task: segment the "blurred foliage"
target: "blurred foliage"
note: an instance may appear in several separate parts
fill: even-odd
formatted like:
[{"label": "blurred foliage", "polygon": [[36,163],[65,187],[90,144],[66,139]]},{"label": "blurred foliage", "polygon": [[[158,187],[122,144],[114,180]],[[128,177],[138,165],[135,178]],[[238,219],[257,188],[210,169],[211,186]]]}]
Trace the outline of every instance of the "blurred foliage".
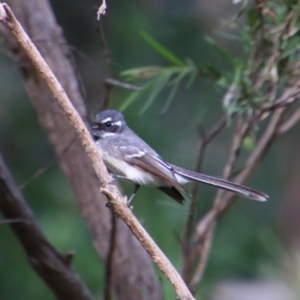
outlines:
[{"label": "blurred foliage", "polygon": [[[163,88],[172,87],[161,112],[168,110],[182,80],[188,77],[186,87],[190,87],[198,76],[213,79],[225,91],[233,89],[231,99],[223,102],[224,107],[228,115],[239,114],[245,114],[252,115],[254,111],[267,101],[270,96],[267,91],[271,88],[272,80],[275,80],[283,86],[294,75],[288,65],[299,60],[300,38],[298,33],[299,21],[296,15],[292,20],[287,19],[292,9],[299,10],[299,6],[292,1],[288,1],[284,4],[270,1],[265,5],[263,1],[261,10],[247,0],[244,0],[240,11],[228,22],[222,27],[225,28],[237,22],[242,16],[246,16],[247,22],[241,25],[235,34],[235,38],[244,46],[244,53],[250,58],[248,59],[234,57],[221,48],[212,37],[206,36],[205,41],[210,44],[215,52],[229,64],[230,68],[225,73],[221,68],[208,65],[199,67],[190,59],[183,60],[158,42],[146,32],[141,32],[142,37],[159,55],[170,63],[168,67],[154,66],[149,66],[132,69],[121,72],[121,75],[126,76],[128,80],[142,80],[147,79],[140,91],[135,91],[125,99],[119,110],[123,111],[137,99],[143,99],[144,103],[140,112],[143,113],[153,102]],[[266,80],[257,74],[269,67],[269,60],[268,56],[275,52],[277,56],[270,59],[275,60],[274,66],[275,70],[269,70],[270,74],[265,75]],[[287,21],[291,22],[289,31],[282,34],[281,29]],[[272,78],[272,71],[276,72],[276,80]],[[233,35],[223,35],[223,37],[232,39]],[[264,80],[263,84],[257,85],[259,80]],[[262,14],[267,14],[268,18],[263,18]],[[146,92],[150,95],[146,98]]]},{"label": "blurred foliage", "polygon": [[[110,48],[112,72],[116,78],[120,72],[128,79],[138,79],[144,88],[139,92],[130,93],[119,88],[113,89],[111,107],[125,109],[125,116],[130,126],[169,161],[192,169],[195,163],[199,145],[198,124],[209,129],[223,113],[222,104],[230,115],[237,112],[250,114],[260,102],[265,101],[265,87],[260,90],[254,89],[251,75],[263,67],[265,62],[257,58],[274,45],[281,54],[277,63],[278,76],[288,79],[287,61],[297,60],[300,42],[298,30],[289,40],[281,37],[276,45],[267,30],[256,54],[250,62],[247,58],[254,50],[254,40],[259,19],[250,1],[241,1],[237,7],[227,2],[231,16],[225,27],[216,32],[209,26],[212,19],[216,25],[223,16],[222,4],[218,8],[212,1],[211,10],[203,11],[201,1],[120,1],[108,3],[107,15],[103,17],[102,25]],[[278,215],[282,208],[283,187],[288,179],[286,175],[288,161],[282,158],[290,154],[288,146],[298,133],[295,128],[287,137],[284,144],[278,144],[266,159],[249,185],[270,194],[270,202],[263,204],[240,199],[219,224],[207,269],[198,297],[207,296],[213,284],[220,280],[230,278],[254,278],[262,276],[280,276],[281,259],[285,250],[279,237],[281,230],[278,220]],[[103,282],[103,270],[102,265],[94,250],[90,236],[80,216],[70,188],[56,164],[23,189],[23,193],[36,215],[47,237],[60,252],[75,250],[74,266],[94,293],[101,299]],[[1,54],[0,67],[0,150],[9,166],[17,183],[21,184],[53,159],[51,148],[42,130],[22,84],[19,72],[13,62]],[[102,80],[110,73],[106,64],[99,34],[93,22],[98,2],[71,0],[63,1],[51,0],[54,12],[68,40],[72,46],[85,89],[91,115],[95,115],[105,93],[101,85]],[[177,268],[181,267],[180,238],[188,211],[188,203],[181,207],[154,189],[142,188],[134,202],[134,211],[151,235]],[[55,299],[51,293],[30,268],[23,251],[8,226],[1,224],[0,229],[1,242],[0,251],[0,299]],[[204,167],[205,172],[214,175],[220,174],[226,159],[231,138],[231,129],[227,128],[209,147]],[[280,26],[289,5],[294,5],[294,1],[268,1],[269,18],[265,28]],[[214,190],[201,185],[198,210],[200,217],[210,206]],[[228,104],[220,102],[225,90],[233,85],[237,87],[235,95]],[[158,271],[164,286],[166,299],[174,298],[173,288]],[[253,149],[253,142],[250,138],[244,141],[247,149]],[[130,194],[132,187],[124,183],[124,191]],[[299,28],[298,18],[293,26]],[[142,118],[138,112],[144,112]]]},{"label": "blurred foliage", "polygon": [[220,79],[221,75],[218,70],[210,66],[199,68],[197,68],[195,64],[191,59],[187,59],[184,61],[179,58],[173,53],[158,42],[145,32],[141,32],[141,35],[145,40],[160,56],[168,61],[171,65],[167,67],[149,66],[126,70],[121,72],[121,76],[126,76],[128,80],[146,80],[146,82],[141,89],[130,94],[124,101],[120,108],[121,111],[123,111],[136,100],[142,96],[147,92],[149,93],[148,99],[145,102],[139,113],[143,113],[147,110],[163,89],[167,87],[171,87],[170,92],[161,111],[163,114],[167,111],[171,104],[181,82],[187,78],[186,88],[192,87],[191,86],[199,75],[216,79]]}]

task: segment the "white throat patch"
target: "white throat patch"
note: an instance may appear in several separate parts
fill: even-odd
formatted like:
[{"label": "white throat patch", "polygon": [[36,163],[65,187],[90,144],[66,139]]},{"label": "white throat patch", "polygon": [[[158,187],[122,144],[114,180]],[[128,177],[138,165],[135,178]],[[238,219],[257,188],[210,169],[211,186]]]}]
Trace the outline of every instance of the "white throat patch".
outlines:
[{"label": "white throat patch", "polygon": [[106,132],[102,134],[102,137],[114,136],[116,133],[112,132]]}]

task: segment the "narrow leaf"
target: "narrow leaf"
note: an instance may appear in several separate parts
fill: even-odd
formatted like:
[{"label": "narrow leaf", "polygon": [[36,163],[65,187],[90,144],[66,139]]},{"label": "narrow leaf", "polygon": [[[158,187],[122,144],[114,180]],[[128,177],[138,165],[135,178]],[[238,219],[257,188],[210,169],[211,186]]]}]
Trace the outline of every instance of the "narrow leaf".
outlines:
[{"label": "narrow leaf", "polygon": [[219,52],[219,55],[232,64],[233,64],[233,60],[232,58],[227,52],[220,48],[212,38],[208,36],[206,36],[205,39],[207,43],[211,44],[214,49],[218,54]]},{"label": "narrow leaf", "polygon": [[161,112],[162,113],[166,113],[169,108],[172,102],[177,91],[179,85],[179,81],[177,82],[175,82],[177,83],[173,85],[167,100],[166,101],[164,106]]},{"label": "narrow leaf", "polygon": [[130,79],[140,79],[149,78],[157,75],[162,73],[165,69],[165,68],[157,66],[146,66],[148,67],[143,67],[130,69],[122,71],[120,74],[122,76],[127,76],[132,78]]},{"label": "narrow leaf", "polygon": [[140,96],[148,90],[154,85],[154,81],[151,81],[151,82],[145,85],[140,91],[136,91],[131,93],[130,94],[124,101],[120,107],[119,110],[123,112],[125,110]]},{"label": "narrow leaf", "polygon": [[172,80],[170,81],[168,85],[170,86],[171,85],[179,83],[184,77],[190,73],[191,73],[195,70],[189,69],[185,69],[178,71],[178,75]]},{"label": "narrow leaf", "polygon": [[154,39],[147,33],[143,31],[140,34],[149,45],[163,57],[171,63],[178,66],[182,66],[185,65],[184,61],[182,60],[173,53],[158,42]]},{"label": "narrow leaf", "polygon": [[188,81],[186,85],[186,89],[190,88],[191,86],[194,82],[197,76],[197,73],[195,72],[193,73],[191,73],[189,77]]},{"label": "narrow leaf", "polygon": [[157,78],[154,85],[150,95],[149,97],[140,111],[140,114],[144,113],[149,107],[157,96],[166,85],[168,82],[172,74],[172,72],[166,72],[157,77]]}]

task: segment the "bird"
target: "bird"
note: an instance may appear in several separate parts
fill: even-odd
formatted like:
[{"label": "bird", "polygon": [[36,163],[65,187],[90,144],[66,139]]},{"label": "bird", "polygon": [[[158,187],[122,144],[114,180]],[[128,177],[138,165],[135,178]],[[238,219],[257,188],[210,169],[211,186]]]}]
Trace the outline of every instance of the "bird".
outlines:
[{"label": "bird", "polygon": [[203,183],[221,189],[227,190],[243,197],[259,201],[266,201],[268,197],[265,193],[222,179],[185,169],[167,162],[150,146],[132,130],[128,126],[121,112],[114,110],[104,110],[97,114],[91,128],[92,135],[98,150],[109,172],[115,177],[127,180],[133,183],[135,187],[133,192],[128,201],[128,205],[132,200],[141,186],[154,186],[166,194],[182,205],[185,201],[184,194],[191,196],[183,184],[193,181]]}]

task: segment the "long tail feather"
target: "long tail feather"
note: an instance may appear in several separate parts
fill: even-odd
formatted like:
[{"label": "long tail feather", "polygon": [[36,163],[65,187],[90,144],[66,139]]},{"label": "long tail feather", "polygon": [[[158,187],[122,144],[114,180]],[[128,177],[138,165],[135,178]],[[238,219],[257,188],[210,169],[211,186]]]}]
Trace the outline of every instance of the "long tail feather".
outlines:
[{"label": "long tail feather", "polygon": [[261,201],[266,201],[268,197],[268,195],[256,190],[222,179],[214,177],[184,169],[177,166],[172,165],[173,168],[176,173],[186,179],[203,183],[233,192],[240,195],[254,200]]}]

